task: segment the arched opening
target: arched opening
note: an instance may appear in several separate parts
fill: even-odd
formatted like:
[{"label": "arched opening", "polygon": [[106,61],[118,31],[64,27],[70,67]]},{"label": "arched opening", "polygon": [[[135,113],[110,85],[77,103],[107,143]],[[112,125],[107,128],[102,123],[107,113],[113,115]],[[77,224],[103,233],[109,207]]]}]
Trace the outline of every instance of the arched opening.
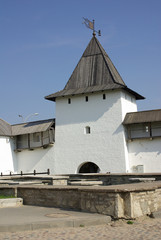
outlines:
[{"label": "arched opening", "polygon": [[99,173],[100,171],[99,167],[94,163],[92,162],[88,162],[84,163],[81,167],[80,166],[79,173]]}]

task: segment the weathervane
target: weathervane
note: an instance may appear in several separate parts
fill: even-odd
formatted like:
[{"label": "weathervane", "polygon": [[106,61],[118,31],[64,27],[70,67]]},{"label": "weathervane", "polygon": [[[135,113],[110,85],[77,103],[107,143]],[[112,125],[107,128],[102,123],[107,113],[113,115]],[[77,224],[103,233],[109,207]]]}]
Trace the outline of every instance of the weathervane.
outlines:
[{"label": "weathervane", "polygon": [[98,33],[98,36],[101,36],[101,31],[100,30],[96,31],[95,28],[95,20],[91,21],[88,19],[83,17],[84,21],[83,24],[85,24],[87,28],[91,29],[92,31],[93,29],[93,36],[97,35],[95,34]]}]

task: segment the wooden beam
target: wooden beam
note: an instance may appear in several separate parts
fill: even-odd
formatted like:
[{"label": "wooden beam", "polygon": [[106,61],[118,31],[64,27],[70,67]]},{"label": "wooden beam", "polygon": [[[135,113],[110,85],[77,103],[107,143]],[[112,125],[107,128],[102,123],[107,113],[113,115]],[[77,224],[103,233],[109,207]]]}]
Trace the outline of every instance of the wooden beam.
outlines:
[{"label": "wooden beam", "polygon": [[41,132],[41,144],[43,147],[43,132]]},{"label": "wooden beam", "polygon": [[26,135],[28,136],[28,147],[30,150],[30,134]]}]

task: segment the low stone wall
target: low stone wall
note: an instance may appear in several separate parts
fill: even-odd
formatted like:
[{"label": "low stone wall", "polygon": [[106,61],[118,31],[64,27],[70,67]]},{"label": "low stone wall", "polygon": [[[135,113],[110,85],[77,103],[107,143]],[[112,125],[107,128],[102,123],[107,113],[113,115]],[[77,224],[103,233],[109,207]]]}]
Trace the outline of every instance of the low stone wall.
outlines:
[{"label": "low stone wall", "polygon": [[17,196],[23,198],[24,204],[29,205],[46,206],[51,207],[55,207],[78,210],[84,211],[88,212],[99,213],[112,216],[114,218],[134,218],[149,214],[156,211],[161,208],[161,183],[159,180],[158,182],[148,183],[128,184],[124,185],[106,186],[88,187],[56,186],[26,186],[0,187],[0,194],[5,191],[5,192],[10,194],[11,190],[14,191]]},{"label": "low stone wall", "polygon": [[13,188],[15,187],[9,187],[5,186],[1,187],[0,185],[0,195],[7,196],[12,196],[17,197],[17,187]]},{"label": "low stone wall", "polygon": [[14,207],[18,207],[23,205],[23,199],[21,198],[9,198],[5,199],[0,199],[0,208]]},{"label": "low stone wall", "polygon": [[103,185],[111,185],[128,184],[132,184],[135,182],[142,182],[146,181],[150,182],[150,178],[153,181],[161,181],[161,173],[122,173],[118,174],[120,173],[113,174],[115,173],[110,173],[102,174],[104,173],[101,173],[97,174],[75,174],[63,175],[67,177],[68,177],[68,184],[72,183],[72,181],[83,180],[98,181],[102,181],[103,183]]},{"label": "low stone wall", "polygon": [[145,215],[149,215],[154,212],[160,209],[161,209],[161,189],[156,189],[154,190],[142,192],[134,192],[130,194],[131,209],[130,210],[129,215],[133,218],[139,217]]},{"label": "low stone wall", "polygon": [[29,205],[45,206],[50,207],[70,208],[73,209],[81,210],[80,202],[81,196],[80,197],[80,192],[76,189],[53,187],[45,186],[47,187],[41,186],[43,187],[18,187],[17,190],[17,196],[23,198],[24,202],[24,204]]}]

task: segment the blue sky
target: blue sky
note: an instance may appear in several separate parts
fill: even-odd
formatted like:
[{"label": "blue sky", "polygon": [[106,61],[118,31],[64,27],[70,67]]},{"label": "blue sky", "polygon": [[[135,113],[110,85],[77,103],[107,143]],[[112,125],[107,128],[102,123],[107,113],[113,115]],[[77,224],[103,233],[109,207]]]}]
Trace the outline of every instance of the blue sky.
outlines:
[{"label": "blue sky", "polygon": [[55,104],[44,99],[45,96],[63,89],[92,36],[92,32],[83,25],[83,16],[91,20],[95,19],[96,25],[96,29],[101,29],[102,35],[98,39],[106,51],[128,87],[146,97],[146,100],[138,101],[138,110],[148,110],[161,108],[161,0],[45,0],[0,0],[0,96],[0,117],[12,124],[21,122],[20,114],[26,117],[30,114],[37,112],[40,115],[30,118],[31,121],[42,119],[52,118],[55,117]]}]

